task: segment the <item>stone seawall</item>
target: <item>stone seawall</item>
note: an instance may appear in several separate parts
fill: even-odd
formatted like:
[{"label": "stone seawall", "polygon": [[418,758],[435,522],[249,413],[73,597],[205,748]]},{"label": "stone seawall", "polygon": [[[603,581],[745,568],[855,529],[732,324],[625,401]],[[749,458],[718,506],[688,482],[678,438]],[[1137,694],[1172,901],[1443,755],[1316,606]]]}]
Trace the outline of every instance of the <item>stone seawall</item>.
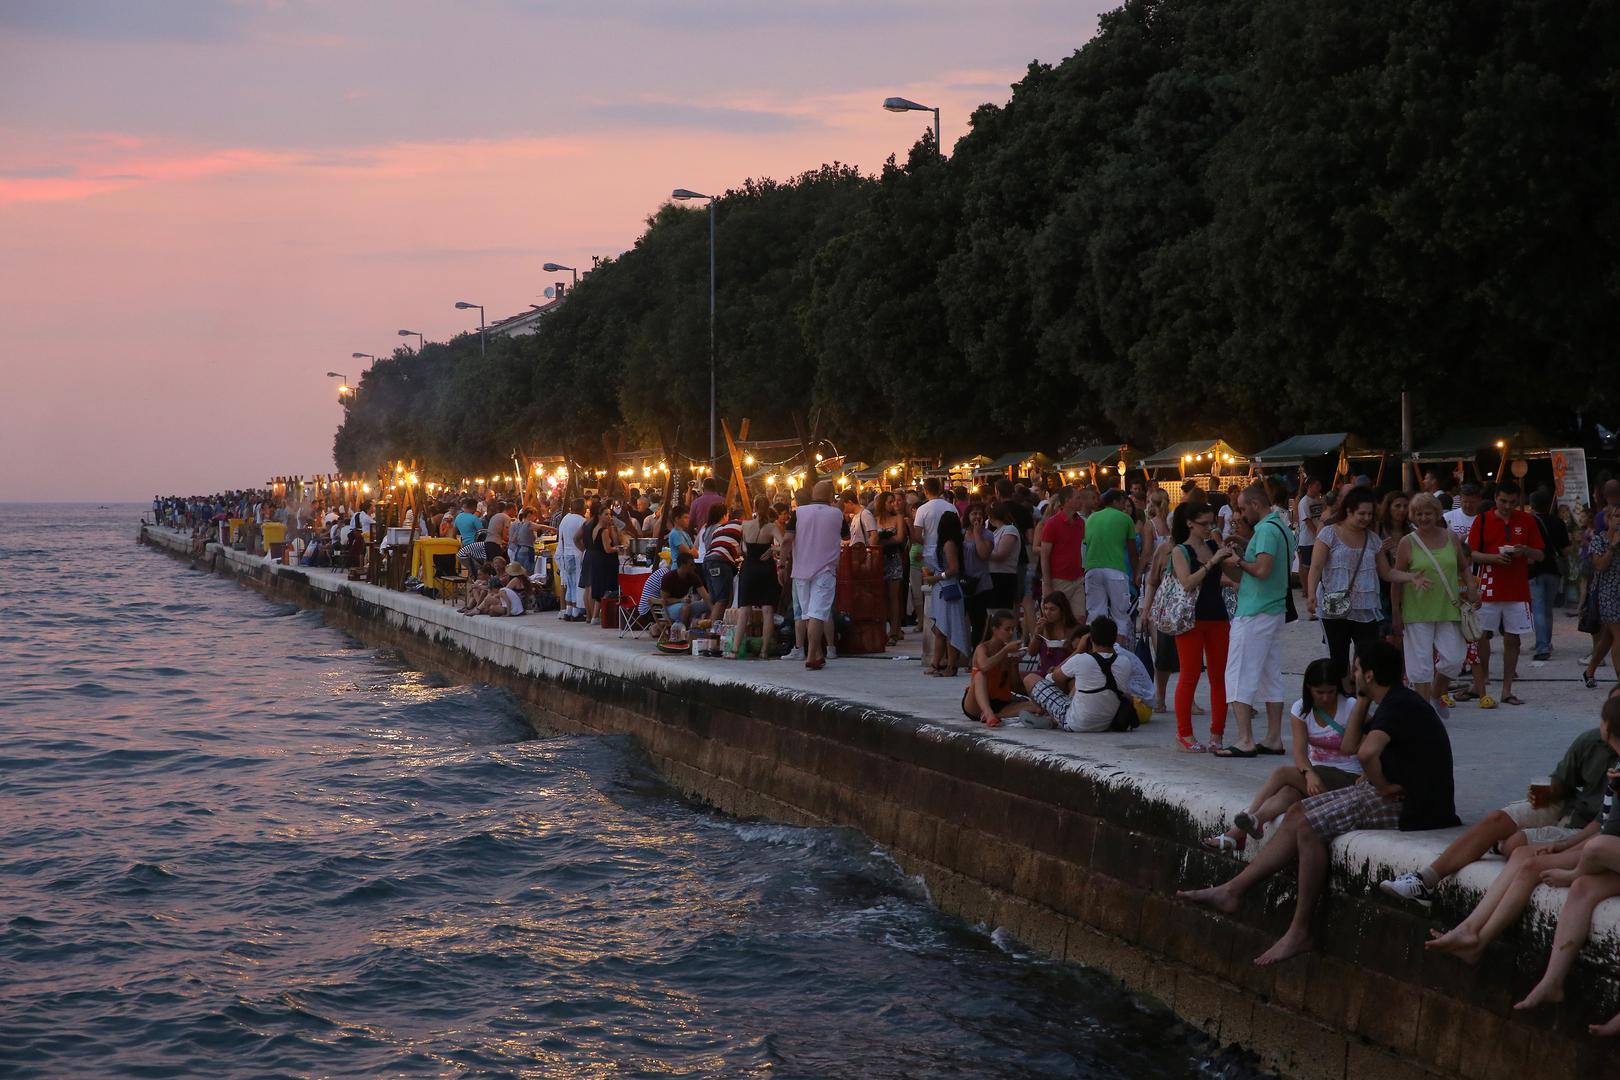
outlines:
[{"label": "stone seawall", "polygon": [[[1281,878],[1233,919],[1172,901],[1173,889],[1230,877],[1234,864],[1196,844],[1230,800],[1086,756],[1060,733],[997,731],[866,703],[876,697],[826,678],[813,690],[773,683],[772,665],[657,656],[646,644],[550,619],[470,619],[437,601],[347,581],[337,572],[281,567],[210,544],[203,561],[278,599],[324,609],[330,622],[369,642],[396,647],[419,665],[507,688],[559,730],[633,735],[675,787],[730,814],[860,829],[925,881],[943,911],[1005,929],[1038,951],[1108,972],[1225,1044],[1239,1044],[1288,1076],[1333,1080],[1435,1077],[1519,1080],[1523,1077],[1620,1078],[1620,1049],[1588,1038],[1583,1024],[1620,1006],[1610,910],[1604,909],[1602,943],[1584,954],[1569,985],[1573,1008],[1523,1017],[1509,1007],[1547,957],[1549,911],[1491,948],[1478,969],[1424,953],[1420,944],[1433,922],[1413,909],[1392,906],[1372,886],[1391,860],[1361,833],[1335,843],[1332,891],[1320,915],[1320,952],[1269,970],[1249,963],[1285,926],[1292,882]],[[189,558],[190,538],[148,527],[142,541]],[[868,665],[869,683],[899,675]]]}]

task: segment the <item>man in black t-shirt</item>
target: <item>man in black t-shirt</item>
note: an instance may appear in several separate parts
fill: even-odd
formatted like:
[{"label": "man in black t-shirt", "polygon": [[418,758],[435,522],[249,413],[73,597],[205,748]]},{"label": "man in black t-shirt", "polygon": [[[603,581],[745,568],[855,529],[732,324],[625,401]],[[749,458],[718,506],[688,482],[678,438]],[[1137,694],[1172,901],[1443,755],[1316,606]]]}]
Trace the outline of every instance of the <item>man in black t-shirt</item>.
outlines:
[{"label": "man in black t-shirt", "polygon": [[1355,663],[1357,702],[1343,734],[1341,749],[1355,753],[1364,770],[1357,784],[1303,800],[1288,810],[1274,837],[1237,876],[1219,887],[1179,892],[1178,897],[1233,914],[1247,890],[1297,860],[1298,897],[1288,932],[1254,962],[1260,967],[1278,963],[1312,949],[1309,925],[1317,900],[1326,887],[1329,865],[1327,844],[1338,835],[1360,829],[1428,830],[1456,825],[1451,747],[1445,728],[1428,702],[1402,684],[1402,652],[1382,639],[1358,652]]}]

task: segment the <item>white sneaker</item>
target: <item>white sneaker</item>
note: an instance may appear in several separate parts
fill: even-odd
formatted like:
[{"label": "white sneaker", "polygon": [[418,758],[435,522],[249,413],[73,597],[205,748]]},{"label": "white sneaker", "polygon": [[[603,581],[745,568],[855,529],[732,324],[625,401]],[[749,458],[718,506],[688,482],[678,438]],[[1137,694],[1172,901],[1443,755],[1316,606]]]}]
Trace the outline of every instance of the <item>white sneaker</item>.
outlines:
[{"label": "white sneaker", "polygon": [[1380,881],[1380,889],[1386,894],[1416,903],[1426,909],[1431,906],[1435,898],[1435,894],[1424,882],[1418,873],[1406,873],[1392,880]]},{"label": "white sneaker", "polygon": [[830,646],[826,650],[826,659],[836,659],[838,656],[837,650]]},{"label": "white sneaker", "polygon": [[796,646],[787,653],[782,655],[780,659],[784,661],[788,661],[801,662],[805,659],[805,655],[802,649]]}]

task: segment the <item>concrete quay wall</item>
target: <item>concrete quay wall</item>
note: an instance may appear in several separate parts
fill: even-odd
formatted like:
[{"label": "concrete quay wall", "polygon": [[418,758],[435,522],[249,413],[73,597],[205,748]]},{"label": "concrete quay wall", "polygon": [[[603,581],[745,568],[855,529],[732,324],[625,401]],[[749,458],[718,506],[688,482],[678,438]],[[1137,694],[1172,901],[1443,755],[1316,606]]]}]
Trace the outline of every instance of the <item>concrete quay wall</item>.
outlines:
[{"label": "concrete quay wall", "polygon": [[[1249,963],[1286,925],[1292,882],[1281,878],[1233,919],[1173,901],[1173,889],[1229,878],[1234,863],[1197,845],[1232,800],[1086,757],[1063,732],[997,731],[839,697],[840,683],[824,678],[815,690],[772,684],[772,665],[659,656],[647,645],[549,619],[470,619],[437,601],[354,582],[333,571],[283,567],[209,544],[202,562],[276,598],[323,609],[330,622],[370,642],[394,647],[422,666],[506,688],[558,730],[633,735],[674,787],[725,812],[791,823],[855,828],[885,847],[907,871],[921,876],[943,911],[1005,929],[1039,952],[1106,971],[1225,1044],[1238,1044],[1287,1076],[1331,1080],[1437,1077],[1518,1080],[1525,1075],[1612,1080],[1620,1075],[1620,1049],[1588,1038],[1583,1024],[1620,1006],[1612,938],[1584,953],[1568,986],[1574,1007],[1522,1017],[1509,1006],[1546,962],[1551,910],[1491,948],[1478,969],[1424,953],[1429,917],[1385,901],[1373,886],[1395,857],[1377,841],[1413,843],[1415,838],[1353,833],[1334,845],[1333,889],[1319,916],[1319,951],[1264,971]],[[191,538],[147,526],[143,542],[190,558]]]}]

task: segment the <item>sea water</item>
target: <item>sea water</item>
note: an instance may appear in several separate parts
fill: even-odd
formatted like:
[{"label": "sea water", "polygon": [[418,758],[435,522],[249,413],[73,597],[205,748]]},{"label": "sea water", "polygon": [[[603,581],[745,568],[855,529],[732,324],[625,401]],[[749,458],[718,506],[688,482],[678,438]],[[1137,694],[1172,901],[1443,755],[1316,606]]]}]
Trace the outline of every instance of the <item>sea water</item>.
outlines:
[{"label": "sea water", "polygon": [[881,851],[857,833],[729,819],[677,799],[625,739],[536,734],[511,697],[486,687],[455,685],[323,625],[320,618],[133,543],[139,506],[0,505],[0,1074],[8,1077],[635,1076],[1184,1078],[1240,1074],[1212,1045],[1097,975],[1030,956],[1003,932],[943,917]]}]

